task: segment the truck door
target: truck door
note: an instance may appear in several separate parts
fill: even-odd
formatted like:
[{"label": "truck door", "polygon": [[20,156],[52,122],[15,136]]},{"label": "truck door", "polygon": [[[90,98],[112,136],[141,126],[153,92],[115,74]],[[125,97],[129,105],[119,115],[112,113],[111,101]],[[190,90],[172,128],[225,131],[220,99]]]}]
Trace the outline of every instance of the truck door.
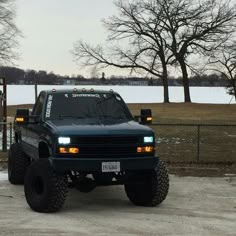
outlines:
[{"label": "truck door", "polygon": [[34,157],[38,158],[38,152],[39,138],[43,131],[42,120],[43,116],[44,106],[46,98],[46,94],[43,92],[42,91],[38,97],[32,112],[32,117],[36,121],[28,125],[28,131],[27,129],[28,135],[27,133],[28,141],[28,151],[30,152],[30,156],[34,156]]}]

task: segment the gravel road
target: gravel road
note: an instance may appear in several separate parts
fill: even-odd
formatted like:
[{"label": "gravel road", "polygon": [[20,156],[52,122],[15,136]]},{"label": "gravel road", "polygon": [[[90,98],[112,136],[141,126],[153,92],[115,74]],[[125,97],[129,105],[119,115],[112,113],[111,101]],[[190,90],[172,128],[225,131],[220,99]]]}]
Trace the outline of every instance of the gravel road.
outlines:
[{"label": "gravel road", "polygon": [[42,214],[33,212],[28,206],[25,200],[24,195],[23,186],[13,186],[8,183],[6,173],[0,172],[0,235],[13,235],[20,236],[43,235],[55,235],[59,236],[68,235],[77,235],[81,236],[86,235],[130,235],[158,235],[163,236],[167,235],[196,236],[205,235],[203,236],[212,235],[217,236],[236,235],[236,177],[232,175],[221,178],[191,177],[180,177],[173,175],[170,176],[170,192],[165,202],[158,207],[149,208],[133,206],[128,200],[122,186],[100,187],[88,194],[81,193],[75,190],[70,190],[65,206],[60,212],[52,214]]}]

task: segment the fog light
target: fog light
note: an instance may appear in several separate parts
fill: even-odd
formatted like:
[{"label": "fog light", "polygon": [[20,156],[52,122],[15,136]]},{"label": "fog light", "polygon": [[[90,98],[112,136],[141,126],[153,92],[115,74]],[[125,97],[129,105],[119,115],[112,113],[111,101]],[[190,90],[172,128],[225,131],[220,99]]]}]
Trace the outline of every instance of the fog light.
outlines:
[{"label": "fog light", "polygon": [[137,153],[150,153],[154,151],[154,147],[152,146],[146,146],[144,147],[137,147]]},{"label": "fog light", "polygon": [[59,153],[62,154],[78,154],[79,152],[79,148],[73,147],[60,147],[59,149]]},{"label": "fog light", "polygon": [[149,146],[148,146],[146,147],[145,148],[145,152],[152,152],[153,151],[153,147]]},{"label": "fog light", "polygon": [[142,151],[142,147],[137,147],[137,153],[141,153]]}]

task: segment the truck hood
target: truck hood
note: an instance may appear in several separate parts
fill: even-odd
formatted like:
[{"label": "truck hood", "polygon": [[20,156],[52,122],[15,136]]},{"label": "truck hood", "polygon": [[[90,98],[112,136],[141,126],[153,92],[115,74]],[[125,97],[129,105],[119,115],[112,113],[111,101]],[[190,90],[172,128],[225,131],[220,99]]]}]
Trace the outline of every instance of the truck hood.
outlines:
[{"label": "truck hood", "polygon": [[86,122],[80,120],[72,119],[66,119],[62,120],[55,120],[47,121],[46,124],[47,128],[49,128],[55,135],[60,136],[65,136],[96,135],[153,135],[153,133],[152,129],[146,126],[140,124],[134,121],[132,121],[121,123],[117,123],[111,122],[107,123],[95,122],[94,121]]}]

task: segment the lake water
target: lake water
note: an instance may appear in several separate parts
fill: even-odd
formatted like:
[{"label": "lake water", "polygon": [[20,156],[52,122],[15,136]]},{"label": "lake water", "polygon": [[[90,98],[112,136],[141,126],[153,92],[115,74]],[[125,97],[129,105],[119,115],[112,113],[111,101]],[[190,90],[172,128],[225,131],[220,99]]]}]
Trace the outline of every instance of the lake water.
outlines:
[{"label": "lake water", "polygon": [[[110,90],[111,89],[119,93],[127,103],[163,103],[163,88],[158,86],[93,86],[94,89]],[[192,102],[198,103],[202,103],[223,104],[235,103],[234,99],[226,93],[226,89],[223,87],[190,87],[191,98]],[[29,104],[34,103],[34,98],[35,98],[33,85],[7,85],[7,105]],[[169,87],[170,98],[170,102],[184,102],[183,87]],[[38,85],[38,93],[42,90],[61,89],[71,89],[75,88],[79,89],[86,88],[90,90],[91,86],[87,86],[55,85]],[[0,88],[2,90],[1,85]]]}]

